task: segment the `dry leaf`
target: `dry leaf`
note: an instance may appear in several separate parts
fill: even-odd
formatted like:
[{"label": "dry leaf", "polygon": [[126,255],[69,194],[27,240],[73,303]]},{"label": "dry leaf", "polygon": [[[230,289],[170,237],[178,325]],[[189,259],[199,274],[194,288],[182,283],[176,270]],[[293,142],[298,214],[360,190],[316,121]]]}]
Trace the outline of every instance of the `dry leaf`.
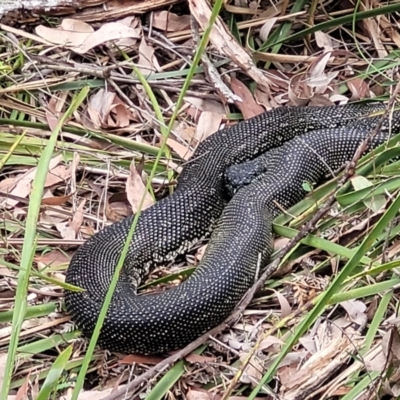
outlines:
[{"label": "dry leaf", "polygon": [[130,165],[130,171],[129,175],[127,179],[126,188],[127,197],[130,204],[134,213],[138,211],[143,196],[145,196],[143,204],[142,209],[143,210],[153,205],[154,201],[151,195],[147,190],[142,178],[136,168],[133,160]]},{"label": "dry leaf", "polygon": [[[29,388],[31,387],[30,374],[30,372],[28,372],[26,378],[21,386],[18,390],[16,396],[12,396],[8,395],[7,400],[14,400],[12,399],[19,400],[28,400],[32,397],[28,397]],[[35,391],[32,389],[30,394],[32,395]],[[35,392],[38,393],[38,391]]]},{"label": "dry leaf", "polygon": [[331,106],[335,104],[328,98],[323,95],[319,94],[315,94],[310,101],[308,105],[311,106]]},{"label": "dry leaf", "polygon": [[70,228],[77,234],[82,224],[84,215],[83,211],[86,203],[86,199],[83,199],[79,205],[75,213],[72,221],[70,224]]},{"label": "dry leaf", "polygon": [[119,361],[119,364],[130,365],[137,363],[151,365],[156,365],[161,362],[164,358],[156,356],[151,355],[130,354]]},{"label": "dry leaf", "polygon": [[58,231],[63,239],[70,240],[72,240],[76,238],[76,233],[73,228],[72,229],[68,222],[59,222],[61,223],[56,223],[55,226]]},{"label": "dry leaf", "polygon": [[[263,367],[261,362],[257,356],[253,356],[248,363],[241,376],[240,381],[244,383],[251,384],[254,388],[262,378]],[[243,364],[248,357],[248,353],[241,353],[240,360]]]},{"label": "dry leaf", "polygon": [[203,111],[199,117],[197,125],[195,134],[195,138],[200,142],[204,140],[209,136],[218,131],[222,121],[222,115],[215,112],[209,111]]},{"label": "dry leaf", "polygon": [[187,160],[191,157],[193,152],[187,147],[182,144],[171,138],[167,138],[167,144],[175,153],[179,155],[181,159],[186,160]]},{"label": "dry leaf", "polygon": [[196,108],[201,111],[207,111],[214,112],[221,115],[225,116],[226,114],[224,106],[221,103],[214,100],[204,99],[199,98],[195,97],[186,96],[185,101],[191,104]]},{"label": "dry leaf", "polygon": [[87,111],[93,124],[94,128],[98,129],[104,127],[104,123],[106,119],[110,112],[111,106],[114,100],[115,93],[110,92],[105,89],[101,89],[90,97],[87,108]]},{"label": "dry leaf", "polygon": [[400,337],[397,328],[392,326],[383,336],[382,343],[382,347],[383,353],[387,359],[393,355],[396,360],[400,360]]},{"label": "dry leaf", "polygon": [[47,253],[42,256],[35,256],[34,259],[38,265],[39,269],[42,270],[42,269],[50,266],[52,267],[56,267],[62,265],[68,264],[70,261],[70,257],[71,255],[66,254],[66,253],[59,250],[54,250]]},{"label": "dry leaf", "polygon": [[333,45],[331,37],[327,34],[321,31],[317,31],[316,33],[315,31],[315,37],[317,46],[323,49],[327,52],[329,52],[333,50]]},{"label": "dry leaf", "polygon": [[43,198],[41,201],[41,204],[44,205],[58,206],[64,204],[68,201],[69,201],[72,196],[72,193],[71,195],[61,196],[55,196]]},{"label": "dry leaf", "polygon": [[[14,181],[12,185],[10,181],[7,184],[7,188],[10,189],[9,193],[18,197],[23,198],[28,197],[31,191],[32,187],[32,183],[35,177],[37,170],[36,166],[27,171],[26,173],[18,175],[18,176],[14,178],[13,177]],[[49,167],[49,171],[46,180],[46,182],[48,178],[50,182],[54,177],[49,177],[52,173],[54,169],[61,162],[63,155],[59,155],[50,160]],[[20,201],[14,200],[10,198],[6,198],[4,202],[4,206],[13,207]]]},{"label": "dry leaf", "polygon": [[274,247],[274,251],[277,251],[283,248],[289,243],[290,239],[282,237],[278,237],[278,238],[274,240],[273,247]]},{"label": "dry leaf", "polygon": [[[79,394],[79,400],[100,400],[109,395],[114,391],[114,388],[110,388],[100,391],[95,390],[81,391]],[[71,400],[72,398],[72,391],[68,391],[67,394],[62,397],[61,400]]]},{"label": "dry leaf", "polygon": [[150,44],[149,46],[143,36],[139,48],[139,54],[138,67],[142,73],[146,76],[153,72],[158,71],[159,67],[158,63],[154,55],[155,49]]},{"label": "dry leaf", "polygon": [[266,338],[262,340],[258,348],[262,351],[268,350],[272,348],[272,349],[274,353],[278,352],[284,343],[282,340],[274,336],[271,335],[266,337]]},{"label": "dry leaf", "polygon": [[273,290],[279,302],[281,310],[281,313],[280,318],[282,319],[286,317],[291,314],[292,310],[290,305],[286,298],[278,291]]},{"label": "dry leaf", "polygon": [[[265,74],[261,70],[257,68],[249,52],[238,43],[220,16],[216,20],[210,35],[210,41],[219,51],[221,53],[231,60],[259,85],[263,87],[267,90],[270,85],[269,81]],[[209,23],[212,13],[209,3],[204,1],[188,0],[191,14],[203,29],[206,29]]]},{"label": "dry leaf", "polygon": [[115,221],[113,222],[119,221],[124,218],[128,216],[132,215],[132,210],[130,206],[130,205],[123,201],[111,201],[107,204],[105,212],[106,216],[109,221]]},{"label": "dry leaf", "polygon": [[235,102],[235,105],[239,108],[243,115],[244,119],[248,119],[260,114],[264,112],[263,106],[258,105],[255,101],[253,96],[249,89],[241,82],[237,79],[233,77],[231,80],[231,85],[232,91],[243,100],[240,102]]},{"label": "dry leaf", "polygon": [[[230,395],[229,400],[247,400],[248,398],[248,396],[231,396]],[[253,399],[255,400],[265,400],[269,398],[264,397],[258,397],[258,396]]]},{"label": "dry leaf", "polygon": [[67,92],[63,92],[60,96],[53,96],[51,97],[45,110],[46,120],[51,130],[55,129],[59,121],[59,120],[62,115],[60,114],[66,99]]},{"label": "dry leaf", "polygon": [[[365,367],[368,372],[377,372],[382,373],[385,369],[387,366],[387,360],[386,356],[383,351],[379,351],[371,360],[370,356],[368,359],[363,359]],[[384,339],[385,339],[385,335],[390,335],[387,331],[384,335]]]},{"label": "dry leaf", "polygon": [[338,71],[325,72],[326,67],[328,62],[332,55],[330,51],[318,57],[312,62],[308,71],[307,78],[307,85],[311,88],[313,88],[313,93],[320,94],[326,93],[325,92],[332,81],[339,73]]},{"label": "dry leaf", "polygon": [[185,357],[186,360],[191,363],[206,363],[215,362],[217,359],[217,357],[209,357],[193,353],[190,353],[189,355]]},{"label": "dry leaf", "polygon": [[158,11],[153,13],[152,26],[154,28],[169,32],[181,31],[190,28],[190,15],[182,15],[180,16],[168,11],[164,10],[162,11]]},{"label": "dry leaf", "polygon": [[370,93],[368,84],[364,79],[357,77],[355,77],[347,81],[347,84],[352,94],[351,99],[352,100],[358,100],[364,98],[368,98],[370,97]]},{"label": "dry leaf", "polygon": [[193,140],[195,137],[196,128],[193,126],[188,124],[186,121],[182,120],[183,121],[177,122],[175,124],[173,130],[175,132],[176,136],[180,137],[182,140],[190,144],[192,144]]},{"label": "dry leaf", "polygon": [[291,78],[288,91],[288,96],[292,104],[296,106],[302,106],[306,105],[313,95],[313,92],[306,82],[306,73],[299,73]]},{"label": "dry leaf", "polygon": [[360,327],[365,327],[367,323],[366,306],[363,302],[356,300],[350,300],[342,302],[340,304],[346,311],[351,321],[357,323]]},{"label": "dry leaf", "polygon": [[46,177],[46,180],[44,186],[46,188],[57,184],[65,181],[71,177],[71,168],[64,165],[59,165],[49,171]]},{"label": "dry leaf", "polygon": [[259,36],[262,41],[266,41],[268,38],[272,28],[277,20],[277,18],[270,18],[266,20],[266,21],[262,26],[260,30]]},{"label": "dry leaf", "polygon": [[5,353],[0,353],[0,382],[4,382],[4,377],[5,369],[7,358],[7,352],[3,352]]},{"label": "dry leaf", "polygon": [[61,24],[61,26],[57,28],[51,28],[41,25],[36,27],[35,31],[37,35],[42,37],[50,42],[70,49],[79,54],[84,54],[93,48],[109,41],[128,38],[140,39],[140,31],[132,28],[120,22],[112,22],[102,25],[97,31],[93,31],[90,25],[78,21],[76,24],[70,22]]},{"label": "dry leaf", "polygon": [[94,32],[94,29],[87,23],[66,18],[62,21],[61,25],[57,28],[49,28],[45,26],[41,25],[37,26],[35,29],[36,34],[41,37],[52,43],[64,46],[78,47],[82,45],[85,40],[90,34]]},{"label": "dry leaf", "polygon": [[89,121],[85,119],[85,124],[89,123],[90,127],[97,129],[102,128],[125,128],[129,125],[131,120],[137,120],[137,116],[130,111],[125,103],[121,101],[117,94],[104,89],[100,89],[95,94],[90,97],[86,111],[89,117]]},{"label": "dry leaf", "polygon": [[211,400],[212,398],[209,393],[208,393],[205,391],[195,390],[189,389],[189,390],[186,395],[186,399],[189,400]]},{"label": "dry leaf", "polygon": [[57,211],[58,206],[54,206],[55,210],[46,210],[40,214],[40,224],[44,226],[44,227],[51,228],[55,227],[56,224],[66,221],[69,218]]}]

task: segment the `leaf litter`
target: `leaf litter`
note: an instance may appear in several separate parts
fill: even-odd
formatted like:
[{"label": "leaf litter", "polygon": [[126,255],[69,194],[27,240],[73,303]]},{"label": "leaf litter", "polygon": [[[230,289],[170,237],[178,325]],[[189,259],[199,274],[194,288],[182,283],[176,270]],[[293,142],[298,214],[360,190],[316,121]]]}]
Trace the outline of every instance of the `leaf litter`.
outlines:
[{"label": "leaf litter", "polygon": [[[0,180],[1,211],[4,224],[1,266],[0,307],[4,314],[0,340],[0,376],[4,370],[5,353],[12,333],[11,319],[26,213],[36,169],[37,160],[65,108],[82,85],[91,84],[91,89],[85,102],[68,122],[58,140],[55,154],[48,172],[38,225],[37,249],[33,259],[36,271],[56,279],[59,284],[51,283],[39,276],[31,276],[26,299],[33,314],[25,319],[19,346],[36,349],[17,364],[13,374],[10,398],[37,394],[57,355],[70,344],[74,346],[73,359],[77,367],[67,369],[57,391],[57,398],[71,398],[71,389],[85,349],[82,340],[64,338],[55,346],[55,335],[70,333],[71,327],[62,309],[62,287],[66,267],[77,245],[108,224],[136,211],[142,195],[146,192],[146,207],[167,194],[174,183],[169,165],[178,171],[200,142],[220,128],[234,124],[239,116],[246,119],[280,105],[324,105],[380,96],[388,93],[398,73],[398,62],[391,56],[400,42],[394,13],[359,20],[353,33],[348,26],[336,25],[281,45],[279,51],[264,45],[289,22],[294,32],[301,32],[306,12],[292,13],[288,2],[264,5],[252,3],[225,4],[233,23],[231,30],[219,19],[212,33],[207,52],[209,62],[216,66],[219,77],[211,76],[199,70],[192,81],[184,103],[167,144],[172,152],[172,158],[162,160],[149,193],[144,186],[160,143],[160,128],[153,107],[129,65],[134,61],[152,88],[167,122],[177,98],[197,40],[191,33],[190,18],[196,19],[200,30],[205,28],[211,12],[206,1],[189,1],[189,5],[147,12],[143,18],[126,14],[113,21],[86,22],[67,16],[50,25],[35,21],[17,26],[1,26],[8,36],[2,43],[1,63],[13,73],[3,73],[0,146],[3,158],[8,154]],[[374,292],[374,285],[388,281],[393,276],[368,274],[372,265],[364,266],[366,274],[342,290],[362,289],[358,296],[332,304],[283,359],[270,386],[275,395],[285,399],[342,398],[359,385],[365,373],[379,372],[371,385],[359,389],[364,399],[376,392],[393,397],[400,394],[398,382],[399,339],[396,309],[398,301],[396,288],[388,287],[385,292]],[[300,245],[289,257],[284,275],[275,275],[238,322],[223,334],[211,339],[202,355],[192,354],[186,358],[186,369],[175,384],[165,392],[165,398],[218,399],[229,394],[231,399],[246,398],[259,383],[290,334],[306,314],[306,307],[326,289],[330,278],[347,259],[332,252]],[[322,220],[315,234],[353,250],[365,238],[391,201],[392,193],[385,193],[368,200],[360,199],[355,207],[344,208]],[[156,357],[109,354],[98,349],[93,358],[82,398],[103,398],[129,379],[130,374],[138,375],[161,359]],[[200,262],[206,246],[200,245],[173,267],[158,267],[150,276],[159,279],[157,290],[183,281],[186,269]],[[372,261],[383,264],[398,257],[397,225],[393,224],[368,255]],[[352,10],[320,2],[313,21],[328,21],[326,11],[333,14],[331,21],[341,14],[351,15]],[[385,177],[379,174],[366,178],[356,176],[352,183],[355,190],[376,186]],[[388,289],[394,294],[379,320],[373,320]],[[157,383],[150,382],[148,387],[139,388],[142,397]],[[307,221],[308,214],[296,214],[296,223]],[[234,96],[222,91],[218,79],[225,84]],[[374,8],[374,2],[364,1],[363,9]],[[12,150],[12,143],[23,134],[20,144]],[[16,55],[24,58],[24,64],[14,64]],[[359,40],[369,57],[359,53]],[[374,341],[365,344],[370,333]],[[47,337],[52,343],[43,345]]]}]

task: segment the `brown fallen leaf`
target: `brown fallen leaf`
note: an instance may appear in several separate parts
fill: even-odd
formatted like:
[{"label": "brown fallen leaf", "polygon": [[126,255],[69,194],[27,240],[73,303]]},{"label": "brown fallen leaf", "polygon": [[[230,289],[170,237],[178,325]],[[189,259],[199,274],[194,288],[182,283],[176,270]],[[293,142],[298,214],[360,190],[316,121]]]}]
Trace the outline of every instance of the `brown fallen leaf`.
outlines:
[{"label": "brown fallen leaf", "polygon": [[9,395],[6,400],[28,400],[29,398],[28,394],[32,385],[30,378],[31,375],[30,370],[27,374],[26,378],[21,386],[18,390],[16,395],[15,396]]},{"label": "brown fallen leaf", "polygon": [[84,207],[86,203],[86,199],[83,199],[80,203],[76,211],[70,224],[70,228],[75,232],[75,236],[78,233],[83,221],[84,213],[83,214]]},{"label": "brown fallen leaf", "polygon": [[79,21],[79,24],[72,23],[68,21],[61,24],[58,28],[51,28],[41,25],[35,28],[36,34],[52,43],[68,48],[79,54],[84,54],[93,48],[106,42],[126,38],[141,39],[140,31],[130,27],[119,21],[107,23],[102,26],[95,32],[89,25]]},{"label": "brown fallen leaf", "polygon": [[65,181],[71,177],[71,167],[69,166],[63,165],[59,165],[49,170],[49,171],[46,177],[46,181],[45,182],[44,187],[47,188],[49,187]]},{"label": "brown fallen leaf", "polygon": [[214,100],[204,99],[194,97],[186,96],[185,101],[189,103],[195,107],[197,109],[201,111],[207,111],[214,112],[218,114],[223,115],[225,118],[226,113],[225,108],[221,103]]},{"label": "brown fallen leaf", "polygon": [[154,55],[155,51],[154,47],[148,44],[143,36],[139,48],[139,54],[138,67],[141,72],[146,76],[153,72],[154,72],[160,69],[160,67],[155,56]]},{"label": "brown fallen leaf", "polygon": [[247,86],[237,79],[234,76],[231,80],[231,87],[233,92],[240,97],[241,97],[242,101],[240,102],[235,102],[235,104],[243,114],[244,119],[248,119],[260,114],[264,112],[264,108],[255,102],[253,95],[247,87]]},{"label": "brown fallen leaf", "polygon": [[52,267],[56,267],[62,265],[68,264],[72,255],[72,253],[66,253],[59,250],[53,250],[41,256],[35,256],[34,259],[37,263],[40,271],[41,269],[51,266]]},{"label": "brown fallen leaf", "polygon": [[197,125],[195,134],[195,138],[200,142],[201,142],[214,133],[218,131],[222,121],[222,115],[215,112],[209,111],[203,111],[200,116]]},{"label": "brown fallen leaf", "polygon": [[56,28],[49,28],[45,26],[41,25],[37,26],[35,29],[36,34],[41,37],[52,43],[64,46],[78,47],[82,45],[85,40],[94,30],[90,25],[82,21],[77,21],[69,18],[65,18],[62,22],[60,26]]},{"label": "brown fallen leaf", "polygon": [[367,323],[367,317],[366,312],[367,306],[362,302],[358,300],[348,300],[340,303],[340,304],[346,311],[351,321],[354,322],[362,327],[365,327]]},{"label": "brown fallen leaf", "polygon": [[[253,355],[244,370],[239,380],[244,383],[251,384],[254,388],[262,378],[263,366],[259,358]],[[242,353],[240,356],[241,363],[244,363],[248,357],[248,353]]]},{"label": "brown fallen leaf", "polygon": [[193,363],[200,363],[215,362],[217,359],[217,357],[209,357],[193,353],[192,353],[185,357],[185,358],[188,362]]},{"label": "brown fallen leaf", "polygon": [[363,79],[359,77],[355,77],[347,81],[348,88],[349,88],[352,94],[351,99],[354,100],[371,97],[368,84],[365,79]]},{"label": "brown fallen leaf", "polygon": [[60,95],[51,97],[49,101],[45,110],[46,121],[48,124],[51,130],[55,129],[58,123],[61,116],[61,112],[65,103],[67,92],[63,92]]},{"label": "brown fallen leaf", "polygon": [[191,156],[193,152],[187,147],[184,145],[171,138],[167,138],[167,144],[175,153],[179,155],[181,159],[186,160],[188,160]]},{"label": "brown fallen leaf", "polygon": [[282,340],[274,336],[270,335],[263,339],[258,347],[260,351],[264,351],[268,350],[268,352],[276,353],[279,352],[284,343]]},{"label": "brown fallen leaf", "polygon": [[332,38],[327,34],[321,31],[318,31],[314,33],[316,41],[316,43],[318,47],[323,49],[327,52],[334,50],[333,45]]},{"label": "brown fallen leaf", "polygon": [[268,38],[272,28],[277,20],[277,19],[275,16],[274,18],[270,18],[266,19],[266,21],[262,26],[260,30],[259,36],[263,42],[267,41]]},{"label": "brown fallen leaf", "polygon": [[58,206],[64,204],[68,201],[69,201],[73,194],[69,194],[71,195],[61,196],[57,196],[47,197],[42,199],[41,204],[44,205]]},{"label": "brown fallen leaf", "polygon": [[63,239],[70,240],[75,239],[76,237],[76,233],[72,227],[70,226],[69,221],[64,222],[56,223],[55,226],[58,231]]},{"label": "brown fallen leaf", "polygon": [[[102,391],[94,390],[84,390],[80,391],[79,396],[79,400],[100,400],[109,395],[116,389],[114,388],[107,388],[109,389],[101,390]],[[72,398],[72,391],[68,391],[67,394],[62,397],[62,400],[71,400]]]},{"label": "brown fallen leaf", "polygon": [[273,290],[279,302],[281,310],[281,313],[280,318],[283,319],[292,313],[292,309],[287,299],[278,291]]},{"label": "brown fallen leaf", "polygon": [[311,88],[313,94],[321,94],[325,93],[332,81],[340,73],[337,71],[330,71],[326,72],[326,69],[328,62],[333,56],[333,52],[327,52],[319,56],[313,61],[310,64],[308,69],[307,76],[306,80],[307,86]]},{"label": "brown fallen leaf", "polygon": [[130,365],[137,363],[151,365],[156,365],[162,361],[163,359],[162,357],[154,356],[148,356],[137,354],[131,354],[122,358],[119,362],[119,364]]},{"label": "brown fallen leaf", "polygon": [[128,200],[131,206],[134,213],[138,211],[143,196],[145,196],[143,204],[142,209],[143,210],[153,205],[154,201],[152,197],[146,188],[141,176],[136,168],[133,160],[130,165],[130,172],[126,184],[126,191]]},{"label": "brown fallen leaf", "polygon": [[167,32],[172,32],[179,31],[190,28],[190,15],[178,15],[168,11],[163,10],[161,11],[157,11],[152,14],[152,27]]},{"label": "brown fallen leaf", "polygon": [[[115,221],[113,222],[119,221],[124,218],[128,216],[132,215],[132,209],[129,204],[125,201],[115,201],[111,201],[111,197],[106,205],[106,209],[105,212],[106,216],[109,221]],[[126,192],[125,195],[125,200],[126,200]]]},{"label": "brown fallen leaf", "polygon": [[314,93],[311,87],[307,85],[307,73],[299,73],[291,78],[289,87],[288,94],[289,99],[293,105],[298,106],[303,106],[307,104],[312,97]]},{"label": "brown fallen leaf", "polygon": [[[13,178],[13,182],[9,181],[7,183],[8,193],[16,196],[22,198],[27,198],[31,192],[32,187],[32,183],[35,177],[37,171],[36,167],[30,169],[25,173],[19,175]],[[52,172],[62,160],[62,155],[58,155],[50,160],[48,176],[53,173]],[[3,202],[3,205],[7,207],[15,207],[19,201],[10,198],[6,198]]]},{"label": "brown fallen leaf", "polygon": [[191,145],[193,144],[193,141],[195,137],[196,129],[194,126],[188,124],[186,121],[182,120],[174,124],[174,126],[173,130],[177,136],[181,138],[184,141]]},{"label": "brown fallen leaf", "polygon": [[209,400],[213,399],[212,395],[206,391],[204,390],[199,390],[189,389],[186,395],[186,399],[189,400]]}]

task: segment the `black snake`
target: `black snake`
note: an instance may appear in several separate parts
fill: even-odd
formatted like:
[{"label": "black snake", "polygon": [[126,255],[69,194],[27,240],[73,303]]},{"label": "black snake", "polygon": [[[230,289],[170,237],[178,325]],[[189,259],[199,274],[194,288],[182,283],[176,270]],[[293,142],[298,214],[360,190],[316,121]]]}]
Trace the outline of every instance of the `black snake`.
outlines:
[{"label": "black snake", "polygon": [[[307,181],[313,183],[351,158],[360,143],[377,123],[378,117],[364,118],[368,114],[383,107],[375,104],[325,107],[282,107],[217,132],[201,143],[188,163],[183,167],[175,193],[142,212],[99,338],[99,345],[114,351],[136,353],[159,353],[182,347],[221,322],[230,314],[256,278],[256,273],[266,265],[271,251],[271,222],[280,212],[304,198],[303,182]],[[66,308],[86,336],[91,336],[133,218],[129,217],[102,230],[80,247],[72,259],[66,277],[66,282],[84,288],[84,292],[65,291]],[[190,278],[176,287],[156,295],[136,295],[136,287],[155,264],[170,261],[209,235],[213,231],[207,250],[200,264]],[[225,173],[229,167],[254,158],[271,149],[266,158],[265,173],[237,192],[230,201],[225,184]],[[388,138],[389,124],[387,119],[384,127],[370,144],[370,149]],[[400,119],[397,114],[392,128],[399,128]]]}]

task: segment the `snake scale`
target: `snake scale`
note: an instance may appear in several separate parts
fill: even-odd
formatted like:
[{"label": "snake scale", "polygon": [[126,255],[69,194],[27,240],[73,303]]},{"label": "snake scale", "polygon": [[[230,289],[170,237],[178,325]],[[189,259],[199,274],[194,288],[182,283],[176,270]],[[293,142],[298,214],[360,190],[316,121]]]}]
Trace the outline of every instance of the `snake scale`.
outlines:
[{"label": "snake scale", "polygon": [[[371,104],[319,107],[281,107],[217,132],[202,142],[181,172],[175,192],[141,213],[98,342],[101,347],[117,352],[150,354],[165,352],[184,346],[221,322],[229,315],[255,280],[257,272],[265,266],[271,253],[272,220],[282,211],[305,197],[303,182],[316,182],[351,158],[360,143],[377,123],[378,117],[365,118],[372,112],[383,108],[381,104]],[[83,244],[72,258],[66,277],[66,282],[84,288],[83,292],[65,291],[65,304],[74,321],[87,337],[91,336],[133,218],[128,217],[103,229]],[[154,265],[172,260],[179,254],[184,253],[212,233],[211,239],[200,264],[189,278],[179,285],[156,295],[138,295],[135,290]],[[225,174],[230,167],[252,159],[267,151],[265,172],[243,187],[230,199],[225,186]],[[400,127],[400,117],[396,114],[391,126],[386,119],[384,126],[370,144],[369,149],[381,143],[388,137],[389,127],[396,129]]]}]

